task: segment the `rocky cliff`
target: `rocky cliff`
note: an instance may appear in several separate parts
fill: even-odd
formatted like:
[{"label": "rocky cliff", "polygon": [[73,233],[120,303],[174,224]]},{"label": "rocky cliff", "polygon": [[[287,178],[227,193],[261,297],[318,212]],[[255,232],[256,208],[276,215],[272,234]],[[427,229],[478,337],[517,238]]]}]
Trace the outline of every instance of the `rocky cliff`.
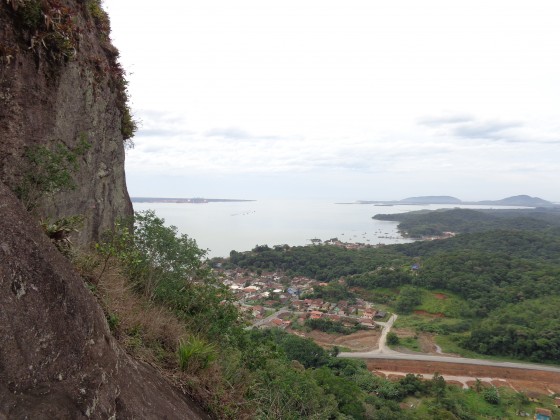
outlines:
[{"label": "rocky cliff", "polygon": [[73,267],[50,242],[14,195],[4,186],[0,185],[0,419],[77,419],[81,418],[116,419],[191,419],[206,418],[193,403],[168,383],[150,366],[133,360],[122,350],[111,335],[103,312],[81,278],[74,272]]},{"label": "rocky cliff", "polygon": [[52,419],[207,418],[196,405],[148,365],[132,359],[112,337],[101,307],[68,260],[57,250],[39,227],[39,220],[53,220],[75,215],[83,217],[84,225],[74,243],[84,246],[94,241],[119,218],[131,215],[132,208],[126,187],[124,172],[125,147],[135,129],[127,104],[126,83],[117,60],[118,52],[110,43],[108,18],[97,0],[1,0],[0,5],[0,419]]},{"label": "rocky cliff", "polygon": [[122,69],[117,61],[118,52],[110,43],[108,18],[100,6],[100,0],[9,0],[0,2],[0,180],[33,205],[37,217],[55,219],[72,215],[83,215],[85,224],[75,243],[85,245],[98,238],[100,232],[111,226],[116,218],[132,214],[132,209],[125,183],[124,166],[125,144],[135,128],[126,103],[126,85]]}]

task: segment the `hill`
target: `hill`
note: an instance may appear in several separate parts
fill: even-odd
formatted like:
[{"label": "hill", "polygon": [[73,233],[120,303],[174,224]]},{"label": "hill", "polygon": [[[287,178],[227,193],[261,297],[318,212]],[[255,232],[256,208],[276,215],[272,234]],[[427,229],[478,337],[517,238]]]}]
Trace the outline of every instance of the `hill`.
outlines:
[{"label": "hill", "polygon": [[555,205],[551,202],[537,197],[531,197],[527,195],[519,195],[515,196],[509,197],[502,199],[493,201],[491,200],[479,201],[475,203],[480,204],[491,205],[512,206],[519,206],[538,207],[551,206]]},{"label": "hill", "polygon": [[409,197],[401,200],[391,201],[369,201],[361,200],[357,202],[360,204],[390,204],[394,205],[403,204],[411,205],[444,204],[455,204],[482,205],[505,206],[543,207],[555,207],[555,204],[549,201],[536,197],[531,197],[527,195],[519,195],[497,200],[471,201],[463,201],[455,197],[449,196],[427,196]]}]

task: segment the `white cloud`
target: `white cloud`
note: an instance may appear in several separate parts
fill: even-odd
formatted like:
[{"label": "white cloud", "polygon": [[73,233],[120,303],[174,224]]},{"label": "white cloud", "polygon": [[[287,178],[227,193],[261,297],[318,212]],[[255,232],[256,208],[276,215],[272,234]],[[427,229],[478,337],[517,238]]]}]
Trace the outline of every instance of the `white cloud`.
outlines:
[{"label": "white cloud", "polygon": [[[133,104],[143,123],[127,162],[132,186],[142,188],[133,178],[149,174],[187,179],[202,184],[209,176],[224,177],[212,185],[227,190],[250,176],[275,177],[275,190],[317,192],[322,178],[331,195],[356,193],[355,199],[371,198],[369,186],[376,183],[379,194],[424,190],[432,194],[475,195],[481,184],[497,196],[514,187],[532,188],[520,192],[560,200],[557,190],[547,181],[559,172],[560,60],[557,53],[560,31],[556,18],[560,12],[560,3],[550,0],[535,2],[497,0],[460,2],[398,0],[391,2],[313,0],[272,2],[257,0],[186,2],[131,0],[106,0],[113,23],[113,34],[126,68],[131,72],[130,87]],[[290,177],[289,173],[306,175],[304,179]],[[265,192],[266,184],[253,183]],[[180,180],[177,189],[186,185]]]}]

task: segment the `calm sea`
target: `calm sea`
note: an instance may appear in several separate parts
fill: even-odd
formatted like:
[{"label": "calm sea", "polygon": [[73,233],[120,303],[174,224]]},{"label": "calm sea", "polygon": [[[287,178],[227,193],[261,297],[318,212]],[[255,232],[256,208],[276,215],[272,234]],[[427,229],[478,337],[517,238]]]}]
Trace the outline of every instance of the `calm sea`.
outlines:
[{"label": "calm sea", "polygon": [[[457,205],[427,205],[423,206],[411,205],[377,206],[370,204],[337,204],[331,201],[317,200],[261,200],[252,202],[234,202],[195,204],[180,203],[133,203],[135,211],[155,210],[157,216],[164,219],[167,225],[175,225],[179,232],[195,239],[199,247],[208,250],[208,257],[228,257],[231,250],[242,251],[250,250],[257,245],[306,245],[311,243],[311,239],[327,240],[333,238],[337,238],[344,242],[357,242],[369,244],[390,244],[412,242],[403,238],[397,233],[397,222],[382,221],[371,219],[377,213],[390,214],[425,209],[453,208]],[[466,208],[492,208],[489,206],[464,206]]]}]

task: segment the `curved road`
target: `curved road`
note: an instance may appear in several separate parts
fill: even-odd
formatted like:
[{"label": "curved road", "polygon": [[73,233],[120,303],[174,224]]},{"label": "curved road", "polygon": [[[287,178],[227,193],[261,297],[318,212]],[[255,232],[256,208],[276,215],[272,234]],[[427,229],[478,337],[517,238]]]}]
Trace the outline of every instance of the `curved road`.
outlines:
[{"label": "curved road", "polygon": [[439,362],[461,364],[478,365],[507,368],[536,370],[552,372],[560,374],[560,368],[541,364],[509,362],[504,362],[482,359],[472,359],[468,358],[421,354],[406,354],[395,351],[387,347],[386,342],[387,336],[397,317],[394,313],[386,323],[377,322],[384,327],[379,342],[378,349],[367,352],[341,352],[337,357],[369,359],[404,360],[434,362]]}]

